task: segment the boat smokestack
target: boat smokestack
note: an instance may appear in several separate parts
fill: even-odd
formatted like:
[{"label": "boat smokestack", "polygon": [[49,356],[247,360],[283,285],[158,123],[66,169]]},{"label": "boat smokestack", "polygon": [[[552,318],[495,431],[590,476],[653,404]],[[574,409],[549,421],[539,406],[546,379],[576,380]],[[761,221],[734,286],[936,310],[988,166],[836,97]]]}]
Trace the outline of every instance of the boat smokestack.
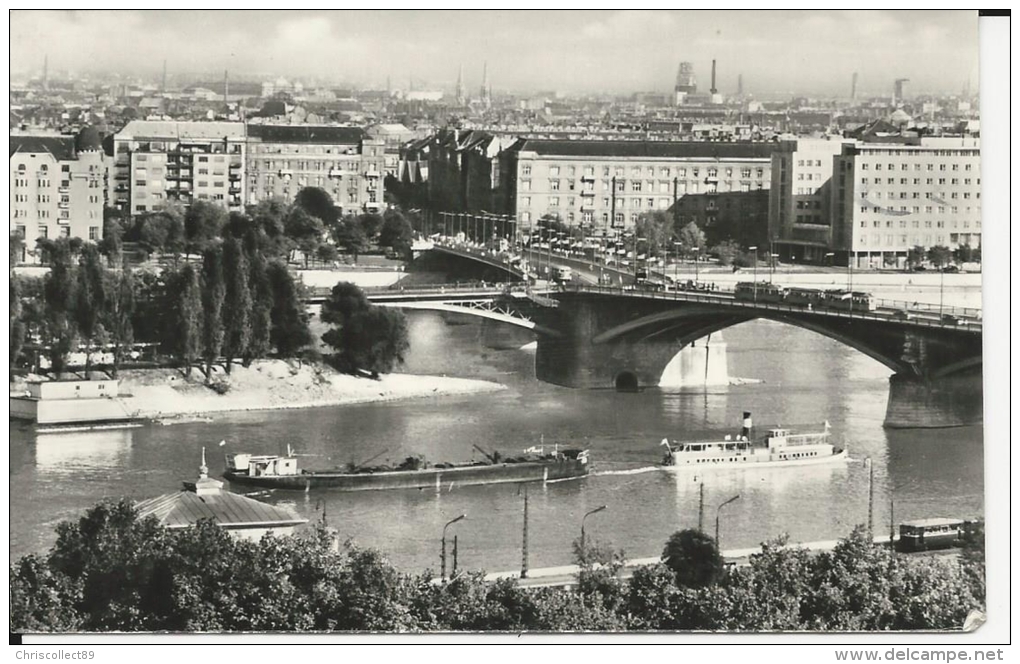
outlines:
[{"label": "boat smokestack", "polygon": [[750,439],[751,430],[753,426],[752,417],[752,413],[747,411],[743,412],[743,423],[741,433],[741,437],[745,439]]}]

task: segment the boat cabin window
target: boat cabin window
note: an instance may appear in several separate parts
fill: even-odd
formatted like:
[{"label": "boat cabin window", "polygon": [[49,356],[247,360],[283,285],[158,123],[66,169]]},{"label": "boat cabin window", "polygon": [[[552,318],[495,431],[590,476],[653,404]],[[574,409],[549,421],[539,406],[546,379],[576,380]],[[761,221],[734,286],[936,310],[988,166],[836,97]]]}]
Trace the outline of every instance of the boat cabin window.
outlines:
[{"label": "boat cabin window", "polygon": [[770,437],[784,437],[788,435],[788,430],[782,429],[772,429],[768,432]]}]

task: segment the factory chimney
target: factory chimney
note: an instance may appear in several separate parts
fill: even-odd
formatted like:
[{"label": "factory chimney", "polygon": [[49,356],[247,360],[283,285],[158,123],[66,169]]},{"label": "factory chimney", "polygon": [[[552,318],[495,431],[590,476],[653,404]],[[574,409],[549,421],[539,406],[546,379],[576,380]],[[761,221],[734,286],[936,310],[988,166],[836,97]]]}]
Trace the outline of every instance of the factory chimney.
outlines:
[{"label": "factory chimney", "polygon": [[712,61],[711,80],[711,84],[710,91],[713,95],[717,93],[716,82],[716,61],[714,58]]}]

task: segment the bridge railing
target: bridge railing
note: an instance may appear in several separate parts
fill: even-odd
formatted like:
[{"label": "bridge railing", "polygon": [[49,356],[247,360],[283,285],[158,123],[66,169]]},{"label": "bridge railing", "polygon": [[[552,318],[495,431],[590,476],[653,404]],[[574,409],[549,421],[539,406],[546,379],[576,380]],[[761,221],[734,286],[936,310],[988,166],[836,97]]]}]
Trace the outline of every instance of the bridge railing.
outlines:
[{"label": "bridge railing", "polygon": [[932,327],[965,329],[969,331],[981,331],[982,327],[980,319],[957,319],[954,323],[943,316],[928,318],[916,316],[905,318],[894,313],[884,313],[872,310],[846,311],[821,307],[809,309],[805,306],[761,301],[738,300],[733,297],[733,291],[721,290],[714,291],[664,290],[645,288],[638,286],[623,286],[564,284],[562,290],[569,292],[604,294],[647,299],[674,300],[715,304],[760,310],[765,310],[795,313],[809,313],[831,317],[864,320],[907,322],[913,325]]}]

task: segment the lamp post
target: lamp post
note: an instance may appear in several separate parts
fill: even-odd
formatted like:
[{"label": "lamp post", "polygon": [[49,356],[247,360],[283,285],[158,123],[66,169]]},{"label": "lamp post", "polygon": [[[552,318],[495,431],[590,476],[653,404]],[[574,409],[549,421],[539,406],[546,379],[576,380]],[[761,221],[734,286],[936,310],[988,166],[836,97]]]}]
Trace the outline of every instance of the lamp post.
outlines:
[{"label": "lamp post", "polygon": [[758,248],[755,244],[755,246],[750,246],[749,250],[754,252],[753,267],[753,279],[754,283],[753,292],[753,298],[756,303],[757,297],[757,280],[756,276],[757,260],[757,252]]},{"label": "lamp post", "polygon": [[446,577],[446,531],[449,526],[466,518],[466,514],[462,514],[446,523],[443,528],[441,542],[441,579],[445,581]]},{"label": "lamp post", "polygon": [[586,541],[585,528],[585,520],[590,516],[599,512],[606,510],[608,506],[606,505],[602,505],[588,512],[583,516],[581,524],[581,548],[583,552],[585,545]]},{"label": "lamp post", "polygon": [[720,541],[720,512],[723,507],[739,499],[741,495],[737,494],[717,506],[715,525],[715,540],[717,549],[721,550]]},{"label": "lamp post", "polygon": [[697,285],[699,280],[698,273],[699,265],[698,267],[700,252],[700,247],[695,246],[691,248],[694,253],[693,260],[694,260],[695,274],[695,284]]},{"label": "lamp post", "polygon": [[775,260],[780,255],[775,253],[770,253],[770,276],[769,280],[771,285],[774,273],[775,265]]},{"label": "lamp post", "polygon": [[678,265],[680,261],[680,250],[682,246],[683,246],[681,242],[675,242],[673,243],[675,250],[674,275],[674,290],[678,290]]}]

